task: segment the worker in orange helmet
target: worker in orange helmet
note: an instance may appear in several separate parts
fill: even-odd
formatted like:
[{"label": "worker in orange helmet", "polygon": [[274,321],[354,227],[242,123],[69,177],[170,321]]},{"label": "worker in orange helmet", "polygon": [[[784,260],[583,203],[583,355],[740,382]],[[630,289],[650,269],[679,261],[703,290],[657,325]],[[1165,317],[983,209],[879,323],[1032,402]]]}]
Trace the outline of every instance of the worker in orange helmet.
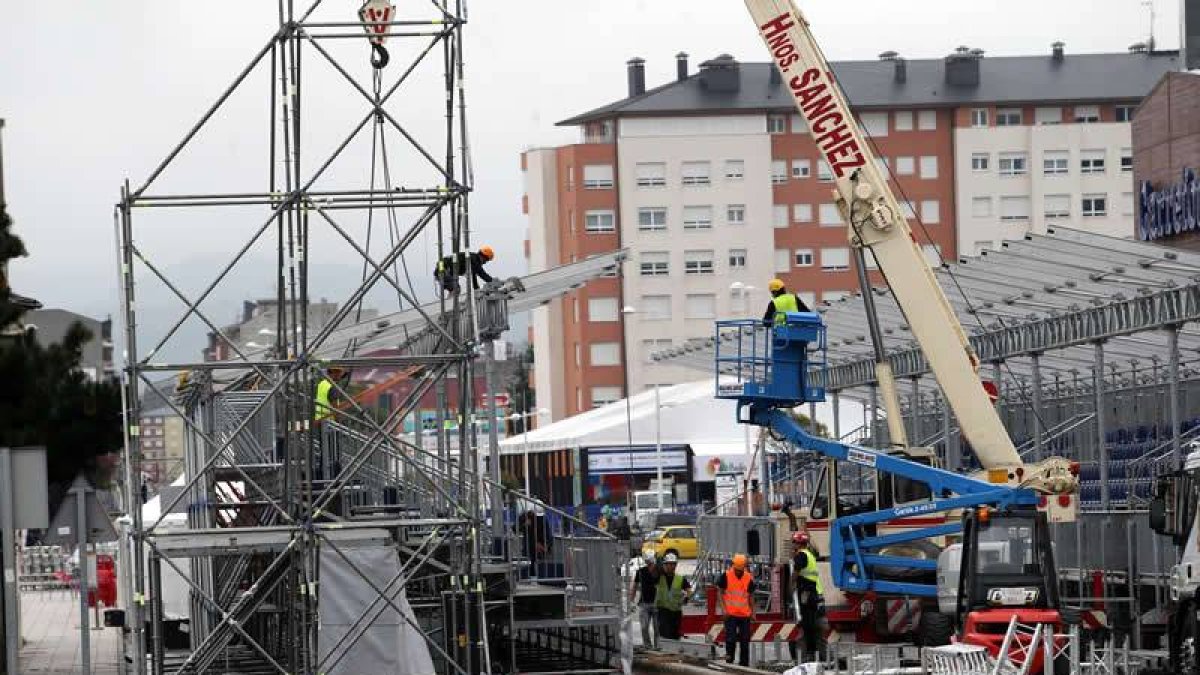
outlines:
[{"label": "worker in orange helmet", "polygon": [[493,282],[493,277],[484,269],[484,265],[494,259],[495,255],[491,246],[484,245],[476,252],[462,252],[444,257],[438,261],[434,271],[434,276],[445,293],[453,294],[460,290],[459,277],[470,274],[472,279],[472,288],[478,290],[480,279],[486,284]]},{"label": "worker in orange helmet", "polygon": [[[750,572],[747,568],[747,557],[742,554],[735,554],[730,567],[723,576],[719,577],[716,585],[720,591],[718,595],[718,610],[725,615],[726,663],[733,663],[736,654],[740,666],[749,667],[750,624],[755,618],[753,599],[755,583]],[[737,649],[740,644],[740,654]]]}]

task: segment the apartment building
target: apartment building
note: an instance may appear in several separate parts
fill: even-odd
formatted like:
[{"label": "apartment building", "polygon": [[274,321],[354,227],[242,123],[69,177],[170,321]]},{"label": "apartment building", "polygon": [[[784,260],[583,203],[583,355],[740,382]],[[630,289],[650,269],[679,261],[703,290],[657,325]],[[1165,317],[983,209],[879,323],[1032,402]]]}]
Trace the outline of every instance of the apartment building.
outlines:
[{"label": "apartment building", "polygon": [[[643,60],[628,61],[628,97],[559,123],[581,128],[580,144],[526,151],[521,159],[526,181],[525,210],[529,219],[528,261],[533,272],[622,246],[631,252],[621,277],[599,280],[534,312],[532,328],[538,400],[558,419],[651,387],[694,379],[697,372],[650,362],[649,354],[711,332],[714,318],[761,314],[768,300],[766,281],[778,275],[810,305],[842,299],[858,290],[857,274],[846,231],[832,200],[832,178],[776,70],[769,63],[741,63],[723,54],[690,73],[686,54],[678,55],[675,80],[647,90]],[[982,51],[960,48],[944,59],[906,60],[889,51],[876,60],[831,64],[932,265],[1052,224],[1129,235],[1133,213],[1129,120],[1137,103],[1177,61],[1174,52],[1069,55],[1058,42],[1044,56],[985,57]]]}]

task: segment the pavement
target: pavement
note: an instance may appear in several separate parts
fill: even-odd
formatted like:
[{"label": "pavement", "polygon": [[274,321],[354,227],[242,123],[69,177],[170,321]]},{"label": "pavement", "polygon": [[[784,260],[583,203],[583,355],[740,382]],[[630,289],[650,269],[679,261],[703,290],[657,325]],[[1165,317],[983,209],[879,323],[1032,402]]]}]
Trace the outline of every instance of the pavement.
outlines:
[{"label": "pavement", "polygon": [[[76,675],[84,672],[80,652],[80,632],[79,597],[73,590],[65,590],[25,591],[21,593],[21,621],[23,644],[20,653],[20,674],[25,675]],[[121,629],[107,628],[96,629],[94,625],[89,633],[91,670],[92,675],[121,675]],[[89,622],[94,622],[95,614],[89,608]]]}]

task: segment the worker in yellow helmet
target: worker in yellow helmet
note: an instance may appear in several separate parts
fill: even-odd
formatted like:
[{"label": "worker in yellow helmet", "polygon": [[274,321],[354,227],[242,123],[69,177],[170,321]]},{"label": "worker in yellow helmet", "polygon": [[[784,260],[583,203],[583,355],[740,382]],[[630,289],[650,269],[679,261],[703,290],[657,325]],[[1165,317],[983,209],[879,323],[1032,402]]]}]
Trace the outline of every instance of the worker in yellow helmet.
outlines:
[{"label": "worker in yellow helmet", "polygon": [[493,260],[495,256],[494,251],[490,246],[484,245],[476,252],[462,252],[444,257],[438,261],[434,271],[434,276],[445,293],[455,293],[460,290],[459,277],[470,274],[472,281],[472,287],[477,290],[481,279],[485,283],[491,283],[494,279],[484,268],[485,264]]},{"label": "worker in yellow helmet", "polygon": [[762,319],[764,325],[783,325],[786,320],[786,312],[807,312],[811,311],[803,301],[796,295],[787,291],[784,282],[776,277],[769,282],[768,287],[772,295]]}]

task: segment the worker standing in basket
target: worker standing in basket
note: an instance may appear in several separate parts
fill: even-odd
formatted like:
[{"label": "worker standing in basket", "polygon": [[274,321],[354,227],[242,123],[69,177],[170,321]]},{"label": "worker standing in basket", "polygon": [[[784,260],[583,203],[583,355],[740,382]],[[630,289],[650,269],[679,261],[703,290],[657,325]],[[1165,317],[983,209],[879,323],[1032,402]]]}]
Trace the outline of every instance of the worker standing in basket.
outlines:
[{"label": "worker standing in basket", "polygon": [[[647,550],[644,554],[645,565],[637,570],[630,589],[630,603],[637,602],[639,623],[640,623],[643,646],[647,648],[656,648],[658,635],[656,593],[660,572],[655,553]],[[640,598],[637,597],[640,590]]]},{"label": "worker standing in basket", "polygon": [[[726,663],[733,663],[736,654],[740,666],[749,667],[749,653],[750,625],[755,617],[752,599],[756,584],[747,568],[747,557],[742,554],[736,554],[733,558],[731,567],[717,580],[717,586],[720,591],[718,595],[718,610],[725,615]],[[741,649],[739,654],[737,649],[740,644]]]},{"label": "worker standing in basket", "polygon": [[462,252],[444,257],[438,261],[434,271],[435,278],[445,293],[454,293],[460,291],[459,276],[471,275],[472,288],[477,290],[481,279],[485,284],[493,282],[493,277],[484,269],[484,265],[494,259],[494,252],[491,246],[484,245],[476,252]]},{"label": "worker standing in basket", "polygon": [[764,325],[783,325],[786,321],[786,312],[807,312],[811,311],[803,301],[796,295],[787,291],[784,282],[776,277],[769,282],[768,287],[772,295],[762,319]]},{"label": "worker standing in basket", "polygon": [[[799,661],[804,663],[816,660],[824,661],[826,656],[825,631],[825,612],[822,583],[819,574],[817,563],[817,556],[807,532],[797,531],[792,536],[794,551],[792,562],[792,586],[795,590],[793,601],[797,603],[803,646]],[[794,641],[789,645],[793,658],[797,658],[797,645]]]},{"label": "worker standing in basket", "polygon": [[679,640],[684,600],[691,587],[689,582],[676,572],[678,558],[675,553],[667,553],[663,558],[655,595],[655,601],[658,617],[658,637]]}]

